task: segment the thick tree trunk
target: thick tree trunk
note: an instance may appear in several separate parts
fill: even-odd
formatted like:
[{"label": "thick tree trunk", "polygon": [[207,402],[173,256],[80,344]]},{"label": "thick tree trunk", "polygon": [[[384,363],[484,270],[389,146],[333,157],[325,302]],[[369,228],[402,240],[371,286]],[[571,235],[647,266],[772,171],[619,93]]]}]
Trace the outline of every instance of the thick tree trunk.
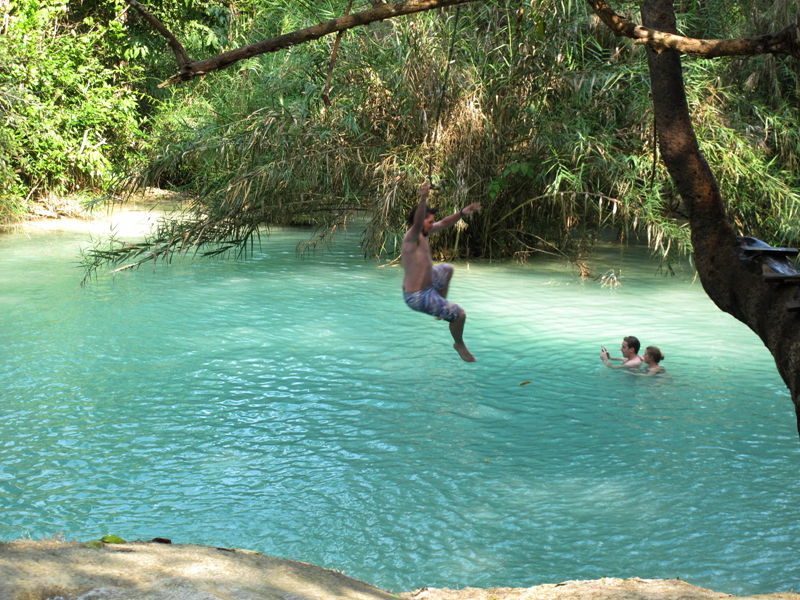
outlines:
[{"label": "thick tree trunk", "polygon": [[[689,213],[696,266],[705,291],[718,307],[748,325],[761,339],[773,355],[779,372],[790,391],[798,417],[798,429],[800,433],[800,312],[787,311],[787,302],[795,300],[800,287],[766,281],[762,273],[768,269],[767,260],[742,251],[740,243],[726,216],[723,202],[716,180],[702,155],[691,123],[682,74],[680,54],[672,50],[658,53],[648,48],[648,59],[660,151]],[[645,0],[642,9],[643,25],[663,31],[676,32],[672,0]]]}]

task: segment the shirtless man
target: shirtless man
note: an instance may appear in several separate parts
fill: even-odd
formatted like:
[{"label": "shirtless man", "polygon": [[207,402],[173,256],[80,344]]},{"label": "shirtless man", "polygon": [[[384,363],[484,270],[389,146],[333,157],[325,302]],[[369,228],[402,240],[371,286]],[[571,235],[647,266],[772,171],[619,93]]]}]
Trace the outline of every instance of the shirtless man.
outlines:
[{"label": "shirtless man", "polygon": [[408,218],[410,227],[404,237],[402,247],[402,264],[404,268],[403,292],[405,301],[410,308],[448,321],[455,349],[464,361],[472,363],[476,360],[465,345],[462,337],[466,316],[464,311],[460,306],[446,300],[450,280],[453,274],[453,266],[448,264],[438,264],[434,268],[429,243],[429,235],[437,232],[453,225],[463,218],[481,209],[480,203],[473,203],[452,214],[435,222],[435,209],[428,208],[427,201],[430,185],[426,182],[419,189],[419,202]]},{"label": "shirtless man", "polygon": [[[637,354],[641,346],[639,340],[634,336],[628,336],[623,339],[620,349],[624,358],[611,358],[608,351],[605,347],[601,347],[601,358],[607,367],[612,368],[633,368],[638,367],[642,364],[643,358]],[[623,362],[621,365],[611,365],[609,361]]]}]

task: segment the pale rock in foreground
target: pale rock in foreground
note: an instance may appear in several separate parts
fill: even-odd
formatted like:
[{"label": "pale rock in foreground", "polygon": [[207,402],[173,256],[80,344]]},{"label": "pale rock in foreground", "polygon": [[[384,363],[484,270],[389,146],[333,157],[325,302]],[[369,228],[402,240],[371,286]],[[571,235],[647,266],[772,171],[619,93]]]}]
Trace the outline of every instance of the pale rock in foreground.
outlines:
[{"label": "pale rock in foreground", "polygon": [[[424,588],[398,596],[331,570],[305,563],[275,558],[248,551],[202,546],[139,542],[93,545],[52,541],[18,541],[0,544],[0,600],[398,600],[617,600],[714,600],[733,597],[729,595],[699,588],[678,580],[604,579],[593,581],[577,581],[526,588],[465,589],[455,590]],[[748,597],[763,600],[800,600],[800,594],[787,593]]]}]

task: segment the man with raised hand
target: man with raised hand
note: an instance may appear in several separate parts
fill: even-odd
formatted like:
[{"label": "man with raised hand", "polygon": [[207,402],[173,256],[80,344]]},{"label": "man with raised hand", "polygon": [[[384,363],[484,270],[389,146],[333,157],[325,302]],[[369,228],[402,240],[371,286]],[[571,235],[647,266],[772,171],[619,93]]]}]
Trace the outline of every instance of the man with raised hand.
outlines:
[{"label": "man with raised hand", "polygon": [[450,281],[453,274],[453,266],[445,263],[434,266],[429,243],[429,236],[453,225],[460,220],[481,209],[480,203],[475,202],[440,220],[435,220],[436,210],[428,206],[427,199],[431,185],[427,182],[419,188],[419,199],[416,206],[408,216],[409,229],[403,239],[401,258],[404,270],[403,291],[405,302],[411,308],[447,321],[454,341],[454,348],[462,359],[467,362],[475,362],[475,358],[467,348],[462,338],[466,315],[460,306],[446,300]]},{"label": "man with raised hand", "polygon": [[[608,351],[605,347],[601,347],[601,358],[606,366],[610,368],[636,368],[641,366],[643,359],[638,353],[640,346],[639,340],[634,336],[626,336],[623,340],[620,348],[623,358],[611,358]],[[616,361],[622,363],[619,365],[613,365],[608,361]]]}]

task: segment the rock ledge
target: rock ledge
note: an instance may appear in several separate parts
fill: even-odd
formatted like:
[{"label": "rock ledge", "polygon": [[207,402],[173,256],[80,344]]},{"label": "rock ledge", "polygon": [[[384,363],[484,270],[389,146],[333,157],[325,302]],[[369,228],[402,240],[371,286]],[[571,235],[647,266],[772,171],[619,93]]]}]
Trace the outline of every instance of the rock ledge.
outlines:
[{"label": "rock ledge", "polygon": [[[6,600],[391,600],[589,600],[715,600],[734,596],[696,587],[680,580],[604,579],[592,581],[577,581],[526,588],[465,589],[459,590],[423,588],[399,596],[336,572],[306,563],[280,559],[245,550],[150,542],[110,543],[88,543],[49,541],[17,541],[0,544],[0,599]],[[800,600],[800,594],[783,593],[749,597],[761,600]]]}]

